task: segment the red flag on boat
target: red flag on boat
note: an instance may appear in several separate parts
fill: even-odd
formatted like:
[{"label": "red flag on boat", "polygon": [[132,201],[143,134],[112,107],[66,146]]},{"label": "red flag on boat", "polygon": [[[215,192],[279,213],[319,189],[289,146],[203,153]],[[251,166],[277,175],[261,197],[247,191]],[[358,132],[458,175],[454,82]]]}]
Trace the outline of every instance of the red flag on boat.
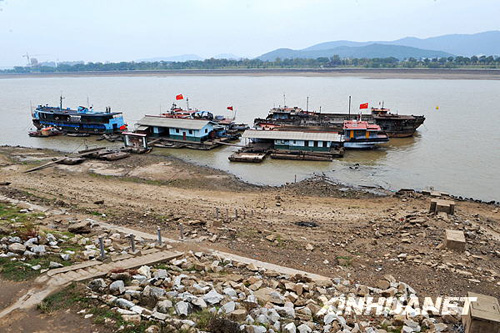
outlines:
[{"label": "red flag on boat", "polygon": [[227,109],[233,111],[233,106],[228,106]]},{"label": "red flag on boat", "polygon": [[360,104],[360,109],[368,109],[368,103],[362,103],[364,104]]},{"label": "red flag on boat", "polygon": [[127,129],[127,124],[125,124],[119,127],[121,128],[118,129],[122,130],[122,131]]},{"label": "red flag on boat", "polygon": [[181,94],[177,95],[176,96],[176,100],[180,100],[184,99],[183,95]]}]

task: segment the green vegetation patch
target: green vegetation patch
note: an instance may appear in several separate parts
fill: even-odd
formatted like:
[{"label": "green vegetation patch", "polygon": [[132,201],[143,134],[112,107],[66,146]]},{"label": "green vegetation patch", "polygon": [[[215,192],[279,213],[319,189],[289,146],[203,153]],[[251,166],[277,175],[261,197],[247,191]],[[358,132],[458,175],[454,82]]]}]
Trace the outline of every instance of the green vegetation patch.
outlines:
[{"label": "green vegetation patch", "polygon": [[[57,255],[44,255],[43,257],[28,259],[23,261],[19,260],[11,260],[11,258],[0,258],[0,276],[5,279],[15,281],[22,281],[29,280],[35,278],[39,275],[41,271],[48,268],[51,261],[60,263],[64,266],[69,266],[72,262],[64,261]],[[36,265],[40,265],[42,267],[39,270],[35,270],[31,267]]]},{"label": "green vegetation patch", "polygon": [[61,309],[67,309],[75,305],[78,305],[85,308],[90,305],[90,300],[84,296],[84,286],[73,283],[61,291],[60,291],[49,296],[42,301],[38,306],[39,310],[45,313],[51,313]]}]

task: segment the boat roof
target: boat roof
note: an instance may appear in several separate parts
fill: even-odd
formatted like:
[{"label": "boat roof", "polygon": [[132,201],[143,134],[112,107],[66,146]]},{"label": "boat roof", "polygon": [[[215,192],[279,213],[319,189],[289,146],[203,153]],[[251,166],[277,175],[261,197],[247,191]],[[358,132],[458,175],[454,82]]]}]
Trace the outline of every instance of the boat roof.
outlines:
[{"label": "boat roof", "polygon": [[261,139],[284,140],[299,140],[322,141],[328,141],[341,142],[343,137],[336,132],[315,132],[293,131],[284,131],[262,130],[246,130],[242,135],[243,138]]},{"label": "boat roof", "polygon": [[158,116],[147,115],[136,123],[140,126],[153,126],[157,127],[178,128],[186,129],[191,130],[200,130],[208,124],[217,124],[212,121],[205,120],[201,119],[193,119],[173,118],[169,118]]},{"label": "boat roof", "polygon": [[360,121],[351,120],[347,121],[344,121],[344,129],[353,129],[375,131],[379,131],[381,130],[380,126],[375,124],[371,124],[365,121]]},{"label": "boat roof", "polygon": [[66,114],[84,116],[94,116],[111,115],[115,115],[122,114],[122,112],[112,112],[96,111],[88,109],[86,113],[80,112],[76,110],[68,108],[62,110],[58,107],[42,106],[43,107],[38,107],[37,106],[36,111],[41,112],[46,112],[60,114]]},{"label": "boat roof", "polygon": [[147,135],[142,133],[128,132],[122,132],[122,135],[134,136],[143,137],[147,137]]}]

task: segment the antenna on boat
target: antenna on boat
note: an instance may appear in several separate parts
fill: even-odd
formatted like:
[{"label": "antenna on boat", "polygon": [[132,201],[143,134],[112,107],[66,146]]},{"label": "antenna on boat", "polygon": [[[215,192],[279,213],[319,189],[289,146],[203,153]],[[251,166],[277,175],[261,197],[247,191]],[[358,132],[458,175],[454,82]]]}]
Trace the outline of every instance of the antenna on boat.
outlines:
[{"label": "antenna on boat", "polygon": [[189,111],[190,110],[189,105],[189,100],[190,99],[186,98],[187,107],[187,111]]},{"label": "antenna on boat", "polygon": [[286,108],[286,97],[285,93],[283,93],[284,105],[283,107]]},{"label": "antenna on boat", "polygon": [[306,111],[308,111],[309,100],[309,96],[307,96],[306,101]]},{"label": "antenna on boat", "polygon": [[60,110],[64,109],[63,108],[63,99],[65,99],[65,96],[64,98],[61,91],[60,100]]},{"label": "antenna on boat", "polygon": [[351,96],[349,96],[349,108],[348,106],[349,110],[348,108],[349,115],[349,119],[350,118],[351,104]]}]

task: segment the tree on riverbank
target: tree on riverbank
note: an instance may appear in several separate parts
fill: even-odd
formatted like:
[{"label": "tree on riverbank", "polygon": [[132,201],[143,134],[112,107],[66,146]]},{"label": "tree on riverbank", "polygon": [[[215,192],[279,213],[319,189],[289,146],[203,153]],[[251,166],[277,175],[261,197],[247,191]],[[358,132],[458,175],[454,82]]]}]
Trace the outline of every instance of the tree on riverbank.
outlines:
[{"label": "tree on riverbank", "polygon": [[169,62],[165,61],[149,62],[129,62],[107,63],[95,62],[72,64],[60,64],[56,66],[39,65],[35,66],[19,66],[0,72],[7,73],[60,73],[83,72],[144,71],[162,71],[187,69],[191,70],[244,69],[311,69],[334,68],[434,68],[450,69],[454,68],[477,69],[491,69],[500,68],[500,57],[488,56],[457,57],[427,58],[422,59],[410,58],[402,60],[393,57],[383,58],[340,58],[337,54],[330,57],[321,57],[314,59],[297,58],[289,59],[283,59],[277,58],[273,61],[263,61],[259,59],[217,59],[213,58],[202,60],[193,60],[181,62]]}]

